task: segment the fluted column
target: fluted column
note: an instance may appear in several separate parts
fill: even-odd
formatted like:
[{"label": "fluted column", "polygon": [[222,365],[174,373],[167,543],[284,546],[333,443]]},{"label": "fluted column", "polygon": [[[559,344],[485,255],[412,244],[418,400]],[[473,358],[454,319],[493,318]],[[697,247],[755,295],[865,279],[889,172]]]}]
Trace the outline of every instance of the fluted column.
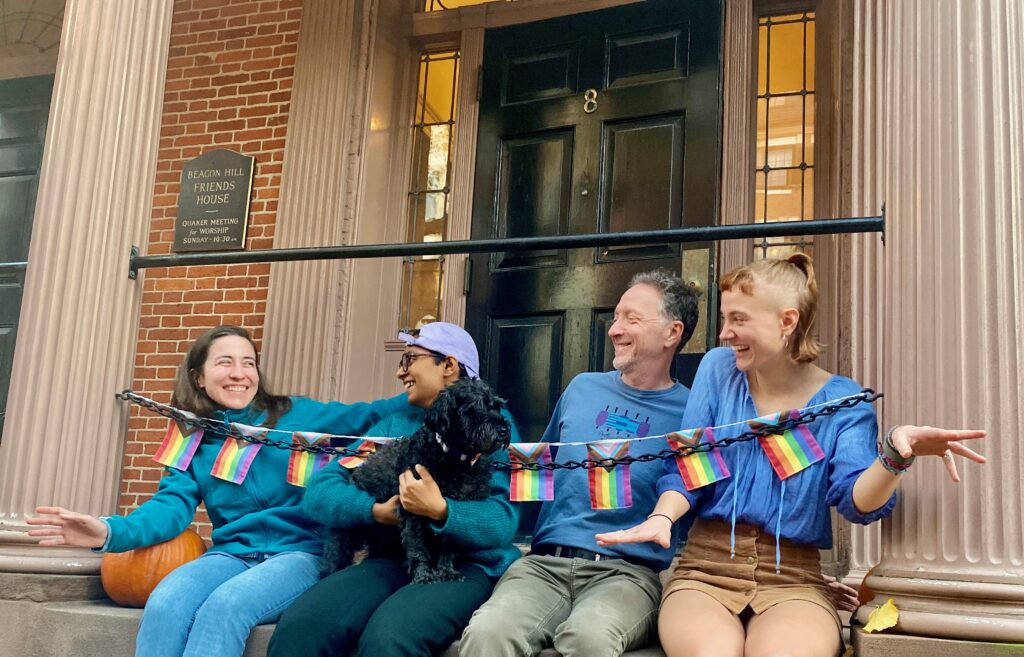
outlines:
[{"label": "fluted column", "polygon": [[[862,19],[856,39],[866,45],[859,81],[863,141],[854,157],[865,197],[882,192],[889,216],[885,249],[865,248],[856,259],[859,302],[852,310],[855,316],[882,319],[878,325],[858,324],[856,346],[865,372],[874,372],[886,394],[885,424],[913,422],[989,429],[991,438],[978,446],[991,460],[985,467],[959,461],[963,483],[951,484],[938,458],[922,459],[901,484],[901,500],[892,518],[882,525],[881,562],[867,582],[877,593],[874,604],[860,611],[861,619],[891,596],[901,611],[898,631],[921,636],[1018,643],[1024,640],[1024,459],[1020,439],[1024,425],[1024,341],[1024,233],[1020,228],[1024,202],[1024,6],[1017,0],[904,0],[882,3],[865,0],[858,9]],[[884,127],[880,133],[874,122],[879,115]]]},{"label": "fluted column", "polygon": [[[358,150],[351,142],[355,132],[362,132],[355,115],[362,119],[365,100],[357,93],[359,64],[367,64],[359,42],[363,19],[361,2],[338,2],[334,0],[306,0],[303,5],[288,130],[274,243],[275,248],[340,245],[351,243],[354,210],[350,194],[358,179]],[[337,396],[340,383],[336,380],[343,342],[340,318],[346,304],[345,281],[351,274],[351,261],[278,262],[272,265],[264,334],[264,363],[276,390],[325,397]]]},{"label": "fluted column", "polygon": [[[886,41],[885,0],[857,0],[854,5],[851,106],[850,207],[843,210],[849,216],[877,215],[885,201],[886,160],[883,106],[887,96],[884,49]],[[888,321],[880,290],[885,286],[882,260],[885,250],[876,235],[853,235],[848,237],[853,271],[848,292],[849,303],[845,319],[849,326],[848,353],[841,356],[855,380],[881,389],[882,355],[882,328]],[[880,560],[881,540],[881,524],[877,523],[869,526],[851,525],[848,583],[859,585],[868,571]],[[884,418],[884,400],[878,410]]]},{"label": "fluted column", "polygon": [[24,519],[40,504],[56,504],[95,514],[112,513],[116,508],[127,408],[112,395],[129,384],[141,286],[127,277],[130,246],[142,244],[148,225],[153,192],[158,133],[172,13],[172,0],[68,0],[63,29],[40,179],[5,429],[0,449],[0,571],[89,573],[98,570],[98,558],[87,550],[37,548],[23,535]]}]

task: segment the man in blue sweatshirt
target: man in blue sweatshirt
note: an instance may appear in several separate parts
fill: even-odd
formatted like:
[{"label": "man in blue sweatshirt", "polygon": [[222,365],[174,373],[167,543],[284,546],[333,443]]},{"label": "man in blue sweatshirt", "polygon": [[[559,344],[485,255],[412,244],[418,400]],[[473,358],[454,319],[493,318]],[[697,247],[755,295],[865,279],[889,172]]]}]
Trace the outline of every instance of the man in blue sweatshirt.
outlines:
[{"label": "man in blue sweatshirt", "polygon": [[[613,657],[651,643],[657,637],[657,614],[661,591],[658,572],[669,567],[676,548],[663,549],[653,543],[600,547],[594,534],[639,524],[656,504],[656,482],[664,472],[663,460],[630,465],[633,504],[627,509],[592,510],[586,470],[555,470],[555,500],[542,504],[530,555],[515,562],[498,583],[490,599],[475,613],[461,640],[460,657],[486,657],[535,655],[550,645],[565,657]],[[669,272],[655,271],[635,275],[615,309],[613,323],[608,332],[615,350],[612,373],[584,373],[575,377],[560,397],[542,441],[558,442],[662,435],[679,429],[689,391],[669,376],[672,360],[693,333],[697,318],[697,294]],[[633,442],[630,455],[656,453],[668,448],[665,439]],[[581,460],[588,457],[584,446],[560,446],[555,461]],[[672,537],[686,536],[690,522],[681,519]]]}]

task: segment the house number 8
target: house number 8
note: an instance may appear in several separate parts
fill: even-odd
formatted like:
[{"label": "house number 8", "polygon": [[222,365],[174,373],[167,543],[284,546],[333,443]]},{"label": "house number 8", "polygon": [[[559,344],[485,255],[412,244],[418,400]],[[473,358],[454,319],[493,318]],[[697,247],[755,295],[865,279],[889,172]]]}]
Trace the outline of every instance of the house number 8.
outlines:
[{"label": "house number 8", "polygon": [[594,89],[587,89],[584,95],[583,111],[586,113],[593,113],[597,108],[597,102],[598,92]]}]

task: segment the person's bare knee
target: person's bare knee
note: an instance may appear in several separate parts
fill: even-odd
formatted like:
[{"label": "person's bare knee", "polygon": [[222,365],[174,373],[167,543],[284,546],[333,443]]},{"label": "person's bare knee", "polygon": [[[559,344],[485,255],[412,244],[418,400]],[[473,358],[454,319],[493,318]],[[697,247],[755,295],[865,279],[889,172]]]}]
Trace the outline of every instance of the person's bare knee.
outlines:
[{"label": "person's bare knee", "polygon": [[778,604],[751,619],[747,627],[743,657],[837,657],[841,648],[841,639],[834,617],[826,610],[810,601],[794,600]]},{"label": "person's bare knee", "polygon": [[743,654],[744,638],[744,629],[738,618],[711,596],[698,591],[683,590],[672,594],[663,602],[659,619],[659,634],[663,649],[668,657],[739,657]]}]

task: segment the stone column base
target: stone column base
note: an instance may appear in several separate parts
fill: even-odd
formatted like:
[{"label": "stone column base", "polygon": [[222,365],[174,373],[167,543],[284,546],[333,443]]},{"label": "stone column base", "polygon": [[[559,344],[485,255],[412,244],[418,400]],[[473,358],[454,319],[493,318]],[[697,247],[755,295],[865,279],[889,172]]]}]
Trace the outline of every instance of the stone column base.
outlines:
[{"label": "stone column base", "polygon": [[900,613],[897,630],[908,635],[937,637],[968,641],[996,641],[1010,644],[1024,642],[1024,585],[1017,583],[961,580],[953,579],[972,576],[965,573],[932,573],[944,578],[925,578],[911,571],[891,569],[883,570],[881,566],[864,580],[876,596],[857,611],[857,619],[862,624],[867,623],[870,613],[890,598],[894,599]]},{"label": "stone column base", "polygon": [[85,548],[55,547],[42,548],[27,544],[5,544],[0,539],[0,573],[45,573],[59,575],[98,575],[103,555]]},{"label": "stone column base", "polygon": [[994,643],[956,640],[882,633],[866,633],[859,627],[854,627],[852,633],[852,643],[857,657],[933,657],[940,655],[944,657],[994,657],[1020,655],[1024,656],[1024,644]]},{"label": "stone column base", "polygon": [[0,572],[0,600],[17,601],[27,601],[40,603],[74,601],[97,600],[106,598],[98,575],[65,575],[14,573]]}]

